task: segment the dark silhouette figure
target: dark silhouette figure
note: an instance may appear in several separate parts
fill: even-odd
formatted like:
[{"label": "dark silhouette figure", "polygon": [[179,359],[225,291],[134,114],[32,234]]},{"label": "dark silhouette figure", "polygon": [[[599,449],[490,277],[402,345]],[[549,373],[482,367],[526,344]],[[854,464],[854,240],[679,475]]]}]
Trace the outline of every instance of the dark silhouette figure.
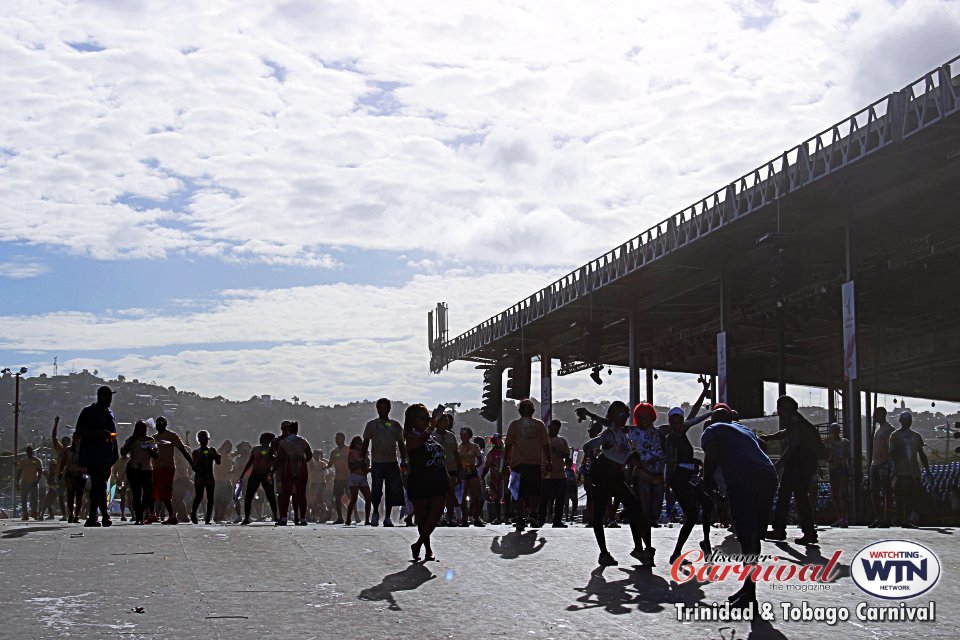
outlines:
[{"label": "dark silhouette figure", "polygon": [[399,591],[412,591],[429,581],[437,577],[421,563],[412,563],[402,571],[385,576],[380,584],[363,590],[358,596],[360,600],[375,601],[384,601],[388,603],[388,608],[393,611],[398,611],[402,610],[395,598],[394,594]]}]

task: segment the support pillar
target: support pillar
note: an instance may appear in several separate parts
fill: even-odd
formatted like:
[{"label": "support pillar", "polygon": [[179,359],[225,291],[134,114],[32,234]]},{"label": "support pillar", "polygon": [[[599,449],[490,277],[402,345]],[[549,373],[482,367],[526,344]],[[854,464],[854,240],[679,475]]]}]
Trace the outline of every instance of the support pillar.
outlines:
[{"label": "support pillar", "polygon": [[836,390],[833,388],[829,388],[827,401],[828,421],[829,423],[837,422],[836,399]]},{"label": "support pillar", "polygon": [[653,404],[654,400],[654,373],[649,359],[648,358],[646,370],[646,402]]},{"label": "support pillar", "polygon": [[546,342],[541,357],[541,417],[545,425],[549,426],[552,420],[552,367],[550,347],[549,342]]},{"label": "support pillar", "polygon": [[862,465],[863,445],[859,381],[857,377],[858,369],[856,320],[855,309],[855,282],[852,221],[849,215],[845,224],[845,261],[847,282],[843,285],[843,317],[845,390],[844,401],[844,430],[851,442],[853,467],[852,472],[853,485],[852,516],[854,523],[859,523],[863,499],[862,488]]},{"label": "support pillar", "polygon": [[638,349],[639,345],[639,319],[636,311],[632,311],[629,317],[629,337],[628,344],[629,354],[628,358],[629,378],[629,405],[632,409],[640,400],[640,366]]}]

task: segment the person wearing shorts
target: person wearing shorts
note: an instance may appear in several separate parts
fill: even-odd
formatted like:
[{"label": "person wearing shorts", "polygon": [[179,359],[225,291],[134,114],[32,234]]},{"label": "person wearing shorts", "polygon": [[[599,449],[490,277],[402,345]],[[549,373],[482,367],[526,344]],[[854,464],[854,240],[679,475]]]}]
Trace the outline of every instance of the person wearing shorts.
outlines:
[{"label": "person wearing shorts", "polygon": [[520,482],[518,492],[516,529],[521,532],[525,527],[526,511],[528,507],[532,516],[537,513],[543,472],[551,472],[551,462],[549,436],[546,426],[542,421],[533,417],[535,409],[532,400],[526,399],[518,404],[519,419],[515,420],[509,425],[505,440],[505,466],[518,474]]},{"label": "person wearing shorts", "polygon": [[349,474],[348,459],[348,449],[345,444],[345,434],[341,432],[335,435],[336,448],[331,451],[329,463],[334,469],[334,475],[332,491],[332,495],[337,518],[333,524],[344,524],[342,509],[343,509],[343,499],[347,492],[347,483]]},{"label": "person wearing shorts", "polygon": [[348,453],[348,463],[349,473],[347,483],[350,494],[350,500],[347,510],[346,525],[350,526],[358,500],[358,496],[362,494],[365,501],[365,525],[370,526],[371,494],[367,477],[369,470],[369,462],[363,453],[363,439],[359,436],[355,436],[351,441]]},{"label": "person wearing shorts", "polygon": [[157,433],[155,437],[158,447],[158,456],[154,461],[153,478],[154,488],[153,499],[163,503],[167,509],[168,517],[162,524],[169,525],[179,524],[173,505],[174,483],[176,473],[175,460],[175,451],[179,450],[190,467],[193,468],[193,461],[190,453],[186,448],[178,435],[168,429],[168,423],[165,417],[159,416],[155,422]]}]

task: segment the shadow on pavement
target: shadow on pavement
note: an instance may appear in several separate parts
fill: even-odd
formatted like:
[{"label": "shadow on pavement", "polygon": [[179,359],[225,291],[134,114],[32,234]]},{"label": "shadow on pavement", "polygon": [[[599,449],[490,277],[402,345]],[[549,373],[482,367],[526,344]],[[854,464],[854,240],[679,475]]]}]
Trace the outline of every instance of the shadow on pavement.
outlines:
[{"label": "shadow on pavement", "polygon": [[538,532],[533,529],[524,533],[515,532],[511,532],[503,536],[495,536],[491,542],[491,552],[498,554],[504,559],[515,559],[522,555],[530,555],[539,551],[543,548],[546,543],[545,539],[541,537],[538,538]]},{"label": "shadow on pavement", "polygon": [[398,611],[402,610],[393,595],[399,591],[412,591],[429,581],[437,577],[422,564],[416,563],[410,565],[402,571],[397,573],[386,575],[379,584],[361,591],[357,598],[368,601],[387,601],[389,610]]},{"label": "shadow on pavement", "polygon": [[602,608],[608,613],[620,615],[636,610],[645,613],[659,613],[679,602],[690,605],[702,601],[705,595],[697,582],[693,580],[681,584],[670,581],[652,573],[652,568],[636,566],[632,568],[614,568],[615,571],[625,574],[623,578],[609,581],[604,577],[604,567],[598,567],[591,572],[591,578],[585,587],[574,589],[584,595],[577,598],[578,604],[569,605],[566,610],[575,612],[589,609]]},{"label": "shadow on pavement", "polygon": [[[781,541],[772,543],[789,557],[783,558],[788,561],[800,565],[818,564],[824,566],[829,563],[830,558],[825,557],[821,552],[820,547],[815,545],[807,546],[803,547],[804,553],[802,554],[796,549],[788,543]],[[838,562],[835,567],[833,575],[834,579],[830,582],[835,582],[839,577],[850,577],[850,565]]]},{"label": "shadow on pavement", "polygon": [[64,529],[67,527],[63,526],[27,526],[21,528],[13,529],[3,533],[1,537],[4,539],[18,538],[23,537],[31,533]]},{"label": "shadow on pavement", "polygon": [[788,640],[786,636],[778,630],[769,622],[756,617],[751,623],[751,630],[746,640]]}]

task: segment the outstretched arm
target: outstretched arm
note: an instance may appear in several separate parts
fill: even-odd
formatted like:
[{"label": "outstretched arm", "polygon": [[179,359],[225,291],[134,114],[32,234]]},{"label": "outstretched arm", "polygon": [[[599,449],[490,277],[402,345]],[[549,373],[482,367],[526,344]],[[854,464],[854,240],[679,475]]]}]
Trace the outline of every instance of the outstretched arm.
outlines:
[{"label": "outstretched arm", "polygon": [[51,437],[55,453],[59,456],[59,455],[63,449],[63,445],[59,442],[58,437],[58,429],[60,418],[61,417],[57,416],[55,418]]}]

